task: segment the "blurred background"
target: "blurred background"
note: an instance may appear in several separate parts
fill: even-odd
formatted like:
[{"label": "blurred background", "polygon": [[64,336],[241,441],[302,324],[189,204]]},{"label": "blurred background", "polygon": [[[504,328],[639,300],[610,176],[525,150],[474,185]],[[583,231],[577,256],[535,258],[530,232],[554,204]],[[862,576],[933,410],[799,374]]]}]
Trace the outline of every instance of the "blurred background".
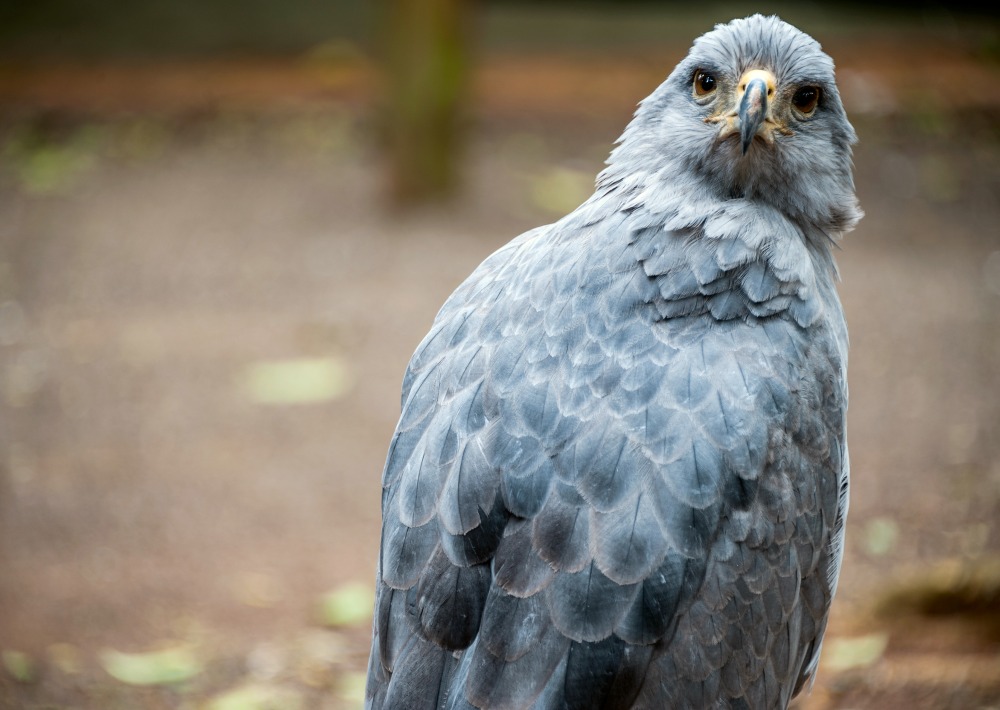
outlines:
[{"label": "blurred background", "polygon": [[582,201],[634,108],[712,24],[756,11],[774,12],[816,37],[837,62],[841,92],[858,133],[856,186],[868,217],[843,243],[841,290],[852,335],[850,434],[854,486],[844,568],[818,683],[797,708],[998,708],[1000,695],[1000,21],[974,3],[821,3],[537,2],[387,0],[383,3],[243,0],[7,0],[0,13],[0,708],[359,708],[362,698],[379,527],[379,476],[398,410],[402,370],[444,299],[487,254],[526,229],[557,219]]}]

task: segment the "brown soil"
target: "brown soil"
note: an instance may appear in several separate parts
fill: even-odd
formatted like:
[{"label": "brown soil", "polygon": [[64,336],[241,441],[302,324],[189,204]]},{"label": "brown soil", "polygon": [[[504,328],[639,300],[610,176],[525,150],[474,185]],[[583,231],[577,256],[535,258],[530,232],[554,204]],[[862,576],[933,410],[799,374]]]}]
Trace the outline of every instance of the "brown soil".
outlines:
[{"label": "brown soil", "polygon": [[[323,631],[315,621],[318,598],[341,583],[372,580],[379,536],[379,472],[398,409],[398,389],[406,362],[446,295],[492,250],[527,228],[559,216],[544,206],[575,196],[540,194],[553,170],[592,176],[633,108],[673,60],[602,62],[493,59],[477,77],[478,108],[462,203],[403,216],[386,211],[365,106],[374,93],[366,69],[257,65],[22,70],[0,79],[5,163],[0,171],[0,361],[3,365],[0,488],[0,651],[21,651],[35,663],[25,683],[0,669],[0,707],[198,707],[202,699],[249,680],[290,689],[308,707],[356,707],[342,687],[366,666],[367,627]],[[846,100],[862,139],[856,154],[858,190],[868,216],[843,245],[842,293],[852,334],[850,437],[854,488],[844,571],[829,643],[878,631],[889,635],[882,658],[847,670],[825,670],[801,708],[986,708],[1000,704],[1000,639],[963,615],[875,617],[875,601],[893,584],[944,560],[973,569],[1000,553],[1000,136],[1000,86],[995,69],[950,46],[935,53],[905,46],[838,48]],[[351,386],[343,396],[316,404],[270,405],[255,402],[243,385],[248,368],[261,360],[328,356],[346,364]],[[193,643],[206,665],[203,673],[179,688],[131,688],[111,679],[97,662],[101,648],[140,651],[177,643]]]}]

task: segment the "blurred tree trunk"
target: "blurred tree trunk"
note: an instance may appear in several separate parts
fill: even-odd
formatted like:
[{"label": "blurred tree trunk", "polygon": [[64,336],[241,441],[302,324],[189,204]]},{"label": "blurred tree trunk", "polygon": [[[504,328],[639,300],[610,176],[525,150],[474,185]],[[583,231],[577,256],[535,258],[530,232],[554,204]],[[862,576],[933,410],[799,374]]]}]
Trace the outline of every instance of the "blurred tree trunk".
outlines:
[{"label": "blurred tree trunk", "polygon": [[391,197],[398,206],[443,199],[453,193],[457,185],[457,168],[461,139],[461,106],[466,87],[470,22],[468,0],[383,0],[382,39],[387,85],[387,93],[383,121],[385,144],[389,164]]}]

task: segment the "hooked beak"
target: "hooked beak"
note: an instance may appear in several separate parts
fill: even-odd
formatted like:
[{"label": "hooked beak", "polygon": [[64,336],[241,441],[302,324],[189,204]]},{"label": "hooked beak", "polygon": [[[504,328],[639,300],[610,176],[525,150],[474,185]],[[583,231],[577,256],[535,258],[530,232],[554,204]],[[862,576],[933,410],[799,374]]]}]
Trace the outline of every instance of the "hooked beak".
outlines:
[{"label": "hooked beak", "polygon": [[737,84],[734,103],[720,114],[707,118],[705,122],[722,123],[719,134],[721,140],[739,132],[743,156],[747,153],[755,137],[759,136],[768,143],[773,142],[775,133],[787,133],[787,128],[772,115],[771,105],[776,92],[777,80],[769,70],[753,69],[744,73]]},{"label": "hooked beak", "polygon": [[744,157],[748,152],[750,147],[756,137],[760,137],[765,143],[773,144],[776,134],[791,135],[790,131],[781,119],[774,115],[774,109],[777,87],[777,80],[771,72],[763,69],[754,69],[745,72],[741,77],[732,98],[733,103],[727,105],[718,113],[705,119],[706,123],[721,123],[718,136],[720,141],[738,134]]},{"label": "hooked beak", "polygon": [[744,92],[738,106],[738,113],[742,151],[745,156],[768,112],[768,102],[769,88],[765,79],[756,75],[747,81]]}]

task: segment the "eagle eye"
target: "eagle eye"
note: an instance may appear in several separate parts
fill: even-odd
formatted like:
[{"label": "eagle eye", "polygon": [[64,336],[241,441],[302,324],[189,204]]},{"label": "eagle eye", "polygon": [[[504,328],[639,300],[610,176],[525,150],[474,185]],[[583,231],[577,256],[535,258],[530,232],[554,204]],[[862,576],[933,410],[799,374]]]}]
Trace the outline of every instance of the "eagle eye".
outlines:
[{"label": "eagle eye", "polygon": [[793,96],[792,103],[798,111],[805,115],[809,115],[814,112],[820,99],[821,91],[819,87],[815,86],[803,86],[798,89]]},{"label": "eagle eye", "polygon": [[715,91],[717,83],[716,77],[708,71],[699,69],[695,73],[693,82],[694,92],[697,97],[703,97]]}]

